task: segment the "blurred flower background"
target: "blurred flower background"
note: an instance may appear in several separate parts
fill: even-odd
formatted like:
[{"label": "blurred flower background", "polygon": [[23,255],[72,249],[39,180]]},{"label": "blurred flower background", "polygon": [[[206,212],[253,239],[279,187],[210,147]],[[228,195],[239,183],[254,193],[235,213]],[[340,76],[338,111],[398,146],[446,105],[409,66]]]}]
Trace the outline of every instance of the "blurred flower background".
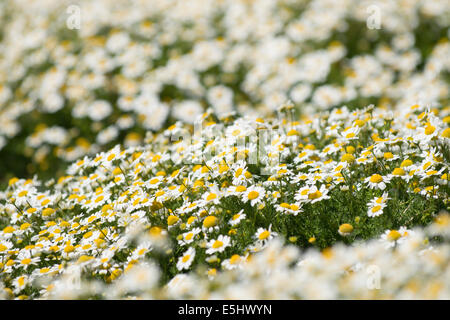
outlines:
[{"label": "blurred flower background", "polygon": [[219,115],[238,114],[265,116],[272,114],[279,105],[289,100],[294,103],[298,115],[345,105],[352,110],[372,103],[394,109],[407,107],[419,102],[432,106],[437,103],[448,104],[449,62],[450,51],[448,42],[449,4],[446,0],[438,1],[407,0],[401,1],[317,0],[313,1],[293,0],[180,1],[172,0],[139,1],[115,0],[83,1],[48,0],[36,1],[15,0],[0,2],[0,179],[3,184],[12,176],[30,177],[36,174],[46,178],[62,174],[67,164],[85,155],[108,149],[118,143],[128,146],[142,144],[147,132],[157,132],[179,120],[190,124],[209,107]]}]

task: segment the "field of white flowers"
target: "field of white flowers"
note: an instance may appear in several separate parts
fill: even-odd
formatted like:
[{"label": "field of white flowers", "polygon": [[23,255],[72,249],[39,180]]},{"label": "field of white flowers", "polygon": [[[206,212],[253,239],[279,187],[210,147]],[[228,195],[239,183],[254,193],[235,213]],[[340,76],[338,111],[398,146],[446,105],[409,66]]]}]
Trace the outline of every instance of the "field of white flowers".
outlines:
[{"label": "field of white flowers", "polygon": [[0,299],[450,299],[450,41],[450,1],[404,0],[400,1],[330,0],[150,0],[46,1],[5,0],[0,3]]}]

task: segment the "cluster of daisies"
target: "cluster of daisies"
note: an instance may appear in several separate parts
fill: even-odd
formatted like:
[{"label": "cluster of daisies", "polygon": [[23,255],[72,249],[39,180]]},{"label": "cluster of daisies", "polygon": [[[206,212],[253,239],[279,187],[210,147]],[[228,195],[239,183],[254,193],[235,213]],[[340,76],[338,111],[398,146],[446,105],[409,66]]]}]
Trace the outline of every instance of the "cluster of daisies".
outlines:
[{"label": "cluster of daisies", "polygon": [[[194,288],[191,276],[214,277],[235,269],[246,261],[255,261],[247,272],[258,272],[243,283],[238,276],[219,296],[256,295],[300,297],[349,296],[361,294],[360,276],[351,276],[359,258],[364,263],[374,262],[390,282],[388,292],[394,296],[406,282],[414,293],[426,296],[449,296],[448,283],[441,283],[439,270],[448,277],[448,244],[442,236],[430,238],[430,256],[416,257],[421,233],[413,228],[430,224],[441,211],[449,210],[450,178],[450,108],[418,104],[394,110],[370,105],[352,112],[345,107],[300,117],[293,116],[294,107],[288,103],[278,108],[278,116],[270,119],[228,116],[219,118],[209,109],[192,125],[177,122],[159,134],[148,134],[145,145],[122,148],[118,145],[93,157],[86,156],[74,162],[63,177],[46,181],[12,178],[5,190],[0,192],[0,283],[8,297],[24,298],[68,297],[72,294],[94,292],[90,297],[104,298],[101,288],[112,285],[116,290],[108,290],[111,295],[128,296],[154,286],[162,288],[154,297],[163,297],[166,289],[174,296],[208,297],[203,285]],[[280,238],[299,248],[312,248],[304,258],[312,259],[285,273],[298,251],[270,244],[274,238]],[[291,291],[280,289],[295,278],[303,285]],[[264,274],[272,265],[276,276],[266,284]],[[375,238],[377,244],[364,247],[361,242]],[[310,273],[325,277],[317,284]],[[442,215],[439,222],[448,222],[448,216]],[[409,243],[404,252],[399,249],[403,243]],[[409,293],[402,288],[400,298]],[[242,283],[252,284],[244,291]]]},{"label": "cluster of daisies", "polygon": [[[417,229],[401,232],[402,241],[397,240],[394,249],[386,250],[385,239],[372,241],[353,247],[336,245],[321,252],[313,249],[302,251],[292,245],[283,245],[283,241],[278,238],[271,240],[265,250],[244,259],[240,258],[230,259],[231,268],[223,271],[210,270],[207,274],[201,272],[176,275],[166,286],[159,288],[152,277],[155,271],[154,266],[142,266],[126,274],[122,280],[114,283],[107,292],[104,287],[86,286],[74,292],[67,292],[68,281],[64,278],[55,284],[58,289],[48,297],[53,298],[66,294],[71,298],[98,295],[108,298],[148,298],[161,297],[172,299],[394,299],[450,299],[450,214],[440,213],[434,223],[425,229]],[[136,283],[139,277],[146,279],[146,284],[130,292],[126,282]],[[441,243],[431,245],[429,238],[440,237]],[[396,236],[391,235],[391,243]],[[390,233],[401,231],[389,230]]]},{"label": "cluster of daisies", "polygon": [[[303,114],[318,109],[324,110],[346,104],[352,109],[372,103],[390,106],[411,106],[412,102],[431,103],[448,101],[448,79],[450,47],[447,34],[450,6],[447,0],[368,1],[354,0],[235,0],[231,1],[177,0],[78,0],[47,0],[43,1],[7,0],[0,4],[1,25],[0,62],[0,166],[9,174],[23,176],[36,173],[62,173],[65,165],[85,155],[107,150],[118,143],[128,146],[136,146],[143,142],[147,131],[159,131],[179,120],[190,124],[207,109],[212,108],[218,116],[231,113],[268,115],[289,98]],[[371,29],[368,22],[378,18],[379,28]],[[367,10],[375,4],[375,12]]]}]

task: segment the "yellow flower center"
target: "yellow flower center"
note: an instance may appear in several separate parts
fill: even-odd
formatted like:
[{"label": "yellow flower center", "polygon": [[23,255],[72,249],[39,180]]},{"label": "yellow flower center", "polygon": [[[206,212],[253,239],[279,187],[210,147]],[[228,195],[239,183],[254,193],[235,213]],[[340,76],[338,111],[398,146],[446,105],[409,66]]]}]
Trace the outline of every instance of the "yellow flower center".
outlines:
[{"label": "yellow flower center", "polygon": [[213,243],[212,248],[216,249],[221,247],[223,246],[223,242],[219,240],[217,240]]},{"label": "yellow flower center", "polygon": [[387,238],[390,241],[394,241],[398,240],[401,236],[401,234],[396,230],[392,230],[388,233]]},{"label": "yellow flower center", "polygon": [[352,146],[347,146],[346,148],[346,152],[349,154],[353,154],[355,152],[355,148]]},{"label": "yellow flower center", "polygon": [[3,231],[5,234],[8,233],[12,233],[16,230],[11,226],[8,226],[4,228]]},{"label": "yellow flower center", "polygon": [[215,193],[211,193],[207,196],[206,200],[209,201],[213,200],[213,199],[217,198],[217,195]]},{"label": "yellow flower center", "polygon": [[218,271],[214,268],[213,268],[209,270],[208,271],[208,275],[211,276],[215,276],[217,272]]},{"label": "yellow flower center", "polygon": [[400,176],[405,175],[405,171],[401,168],[395,168],[392,173],[393,175]]},{"label": "yellow flower center", "polygon": [[10,186],[14,184],[20,180],[16,177],[13,178],[11,178],[8,183],[9,187]]},{"label": "yellow flower center", "polygon": [[441,136],[445,138],[450,138],[450,128],[446,128],[442,133]]},{"label": "yellow flower center", "polygon": [[348,234],[352,232],[353,230],[353,226],[349,224],[342,224],[339,228],[339,230],[341,233]]},{"label": "yellow flower center", "polygon": [[28,191],[26,190],[22,191],[17,195],[20,197],[26,196],[28,193]]},{"label": "yellow flower center", "polygon": [[322,193],[318,190],[314,192],[309,194],[308,197],[308,199],[312,199],[311,200],[320,198],[322,195]]},{"label": "yellow flower center", "polygon": [[347,153],[343,155],[341,159],[341,161],[346,162],[352,162],[356,159],[355,158],[352,154],[348,153]]},{"label": "yellow flower center", "polygon": [[185,237],[186,240],[191,240],[193,238],[194,234],[191,232],[192,233],[188,233]]},{"label": "yellow flower center", "polygon": [[431,125],[427,125],[425,129],[425,133],[426,135],[430,135],[433,134],[436,128],[435,127]]},{"label": "yellow flower center", "polygon": [[55,210],[51,208],[46,208],[42,210],[42,215],[45,216],[49,216],[55,212]]},{"label": "yellow flower center", "polygon": [[254,200],[254,199],[258,198],[259,194],[257,191],[250,191],[248,195],[248,199],[250,200]]},{"label": "yellow flower center", "polygon": [[365,121],[363,120],[357,119],[359,120],[355,120],[355,122],[354,122],[357,126],[362,127],[365,123]]},{"label": "yellow flower center", "polygon": [[383,177],[382,176],[378,174],[375,174],[370,177],[370,182],[375,183],[379,183],[383,181]]},{"label": "yellow flower center", "polygon": [[155,236],[159,236],[161,234],[162,230],[161,228],[154,226],[156,227],[152,227],[149,231],[150,235]]},{"label": "yellow flower center", "polygon": [[203,222],[203,226],[207,228],[213,227],[217,225],[218,221],[218,219],[214,216],[209,216],[205,218]]},{"label": "yellow flower center", "polygon": [[21,230],[25,230],[31,226],[31,224],[29,223],[23,223],[20,227]]},{"label": "yellow flower center", "polygon": [[25,283],[25,276],[24,278],[23,276],[19,278],[18,281],[19,286],[23,286]]},{"label": "yellow flower center", "polygon": [[372,209],[372,212],[378,212],[381,208],[381,206],[377,205],[378,206],[374,206]]},{"label": "yellow flower center", "polygon": [[192,224],[197,218],[195,216],[191,216],[187,221],[188,224]]},{"label": "yellow flower center", "polygon": [[[90,256],[84,255],[82,255],[82,257],[81,255],[77,261],[79,263],[87,262],[88,261],[93,259],[95,258]],[[42,268],[45,269],[47,268]],[[42,269],[41,270],[42,272]]]},{"label": "yellow flower center", "polygon": [[230,264],[235,264],[239,262],[240,260],[240,256],[236,254],[234,254],[230,259]]},{"label": "yellow flower center", "polygon": [[171,215],[170,215],[167,220],[167,222],[169,226],[175,224],[179,219],[178,217]]},{"label": "yellow flower center", "polygon": [[67,253],[73,252],[75,249],[75,247],[71,245],[67,245],[64,249],[64,252]]},{"label": "yellow flower center", "polygon": [[270,232],[268,230],[264,230],[266,231],[261,232],[258,237],[260,240],[264,240],[268,238],[270,236]]},{"label": "yellow flower center", "polygon": [[446,226],[450,225],[450,215],[446,214],[441,214],[441,215],[437,217],[435,221],[438,225],[442,226]]}]

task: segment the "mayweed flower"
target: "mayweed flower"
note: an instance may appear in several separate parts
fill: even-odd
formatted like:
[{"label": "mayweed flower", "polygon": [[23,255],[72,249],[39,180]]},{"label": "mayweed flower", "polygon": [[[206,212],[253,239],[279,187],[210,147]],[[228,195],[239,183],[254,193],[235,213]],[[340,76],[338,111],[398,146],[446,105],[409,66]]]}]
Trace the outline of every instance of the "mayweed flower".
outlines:
[{"label": "mayweed flower", "polygon": [[178,270],[189,269],[195,257],[195,249],[191,247],[178,259],[177,268]]},{"label": "mayweed flower", "polygon": [[368,205],[368,216],[371,217],[375,217],[380,215],[383,214],[383,210],[387,205],[387,200],[390,199],[385,191],[381,197],[377,197],[371,200]]},{"label": "mayweed flower", "polygon": [[218,252],[223,252],[226,248],[226,247],[230,246],[231,238],[228,236],[219,235],[219,238],[210,240],[207,244],[207,248],[206,253],[210,255],[215,253]]},{"label": "mayweed flower", "polygon": [[386,183],[390,182],[388,177],[383,177],[382,175],[378,174],[374,174],[369,177],[366,178],[365,181],[370,188],[375,189],[385,190],[386,188]]},{"label": "mayweed flower", "polygon": [[275,205],[277,211],[287,214],[291,214],[295,216],[299,213],[303,211],[300,204],[294,203],[290,204],[286,203],[283,202],[283,203]]},{"label": "mayweed flower", "polygon": [[328,190],[325,185],[322,185],[319,189],[315,186],[306,186],[300,189],[297,193],[295,197],[295,199],[301,203],[304,202],[308,202],[313,203],[331,198],[327,195],[328,191]]},{"label": "mayweed flower", "polygon": [[229,221],[230,225],[235,226],[239,224],[240,222],[246,218],[246,215],[242,212],[244,211],[242,208],[242,210],[232,216],[232,217]]},{"label": "mayweed flower", "polygon": [[178,240],[179,245],[187,245],[191,243],[195,240],[196,235],[200,233],[202,229],[198,228],[193,228],[193,229],[189,231],[182,234],[182,239]]},{"label": "mayweed flower", "polygon": [[386,247],[393,247],[399,244],[403,244],[410,232],[405,227],[401,227],[397,230],[394,229],[390,230],[386,230],[385,233],[381,236],[381,240],[384,242]]},{"label": "mayweed flower", "polygon": [[340,225],[338,231],[341,236],[348,236],[352,233],[354,229],[352,225],[350,224],[345,223],[345,224]]},{"label": "mayweed flower", "polygon": [[256,238],[256,240],[261,242],[264,243],[276,236],[278,234],[275,232],[271,231],[272,225],[270,225],[268,229],[262,228],[258,228],[254,237]]},{"label": "mayweed flower", "polygon": [[222,264],[223,267],[228,270],[232,270],[236,268],[239,268],[241,264],[245,261],[245,257],[241,257],[240,255],[236,254],[235,254],[230,257],[230,258],[223,261]]},{"label": "mayweed flower", "polygon": [[249,201],[252,206],[254,206],[262,202],[264,198],[265,194],[265,189],[261,187],[256,186],[252,186],[252,187],[247,188],[247,190],[243,193],[242,198],[244,202],[248,202]]}]

